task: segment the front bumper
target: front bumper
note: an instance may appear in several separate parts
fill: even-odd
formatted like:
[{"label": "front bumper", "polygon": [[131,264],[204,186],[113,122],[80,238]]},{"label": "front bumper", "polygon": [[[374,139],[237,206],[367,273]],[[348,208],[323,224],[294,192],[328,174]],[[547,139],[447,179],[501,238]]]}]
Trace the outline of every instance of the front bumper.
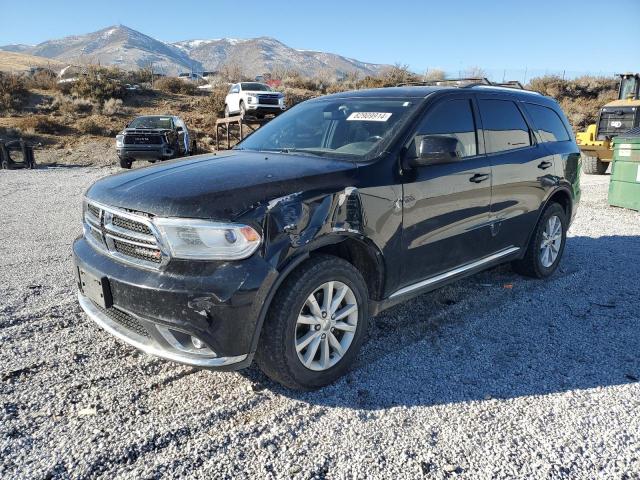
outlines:
[{"label": "front bumper", "polygon": [[247,104],[247,110],[253,113],[276,114],[281,113],[286,110],[286,106],[282,105],[271,105],[251,104]]},{"label": "front bumper", "polygon": [[[261,309],[278,274],[258,254],[240,262],[201,262],[171,261],[164,270],[152,271],[125,264],[95,249],[81,236],[73,243],[73,256],[76,267],[99,279],[107,279],[113,306],[106,309],[100,307],[80,291],[78,296],[81,307],[93,321],[114,336],[143,351],[172,361],[203,368],[233,370],[245,367],[251,363],[259,333]],[[189,343],[194,336],[207,346],[200,352]]]},{"label": "front bumper", "polygon": [[124,147],[117,147],[117,154],[119,158],[137,160],[160,160],[172,158],[176,152],[167,145],[128,145]]},{"label": "front bumper", "polygon": [[[78,292],[78,299],[81,307],[88,317],[109,333],[123,341],[146,353],[176,362],[204,368],[219,368],[239,363],[248,359],[248,354],[239,355],[230,357],[221,357],[184,352],[172,345],[162,334],[155,323],[146,320],[127,312],[120,311],[134,320],[147,331],[157,331],[156,335],[148,336],[128,327],[117,321],[80,292]],[[158,339],[162,337],[165,341]]]}]

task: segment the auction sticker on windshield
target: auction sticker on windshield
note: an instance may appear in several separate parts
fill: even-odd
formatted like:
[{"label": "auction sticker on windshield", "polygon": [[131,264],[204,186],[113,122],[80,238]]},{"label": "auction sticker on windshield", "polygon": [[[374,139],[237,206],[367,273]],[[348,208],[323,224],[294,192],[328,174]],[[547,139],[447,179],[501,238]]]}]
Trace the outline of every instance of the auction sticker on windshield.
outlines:
[{"label": "auction sticker on windshield", "polygon": [[391,117],[392,113],[380,112],[352,112],[347,119],[347,121],[370,121],[385,122]]}]

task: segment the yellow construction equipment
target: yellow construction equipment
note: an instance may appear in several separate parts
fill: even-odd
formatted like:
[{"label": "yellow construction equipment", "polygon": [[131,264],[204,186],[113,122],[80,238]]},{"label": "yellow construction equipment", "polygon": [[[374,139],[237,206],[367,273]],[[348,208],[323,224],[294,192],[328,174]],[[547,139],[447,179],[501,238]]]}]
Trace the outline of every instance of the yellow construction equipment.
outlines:
[{"label": "yellow construction equipment", "polygon": [[620,75],[620,83],[618,99],[607,104],[601,108],[597,123],[589,125],[585,131],[577,133],[576,138],[582,153],[582,164],[584,173],[604,175],[613,156],[613,144],[612,139],[616,136],[634,128],[640,126],[640,73],[626,73]]}]

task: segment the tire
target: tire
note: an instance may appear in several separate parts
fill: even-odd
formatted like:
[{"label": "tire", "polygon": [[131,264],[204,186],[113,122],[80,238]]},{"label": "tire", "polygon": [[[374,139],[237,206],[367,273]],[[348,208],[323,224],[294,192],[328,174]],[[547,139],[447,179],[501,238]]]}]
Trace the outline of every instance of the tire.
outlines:
[{"label": "tire", "polygon": [[8,170],[9,168],[8,158],[8,153],[4,144],[0,142],[0,169],[4,170]]},{"label": "tire", "polygon": [[[289,388],[299,390],[312,390],[328,385],[344,375],[354,362],[366,334],[368,322],[368,293],[366,283],[358,270],[345,260],[329,255],[318,255],[305,262],[287,278],[276,293],[264,323],[255,359],[259,367],[268,377]],[[344,313],[351,310],[350,314],[342,319],[334,320],[327,315],[323,321],[312,312],[308,298],[320,294],[317,312],[324,312],[324,289],[327,285],[331,285],[332,298],[337,299],[341,292],[346,292],[334,311]],[[334,340],[340,344],[341,354],[336,350]],[[306,319],[304,324],[297,323],[300,317]],[[308,366],[304,364],[304,357],[309,357]],[[296,349],[296,343],[308,345]],[[357,305],[357,311],[353,311],[352,305]]]},{"label": "tire", "polygon": [[[568,222],[565,210],[559,203],[550,203],[545,209],[538,222],[531,238],[524,257],[512,263],[514,270],[521,275],[537,278],[546,278],[553,274],[557,268],[561,260],[565,246]],[[559,223],[559,245],[555,242],[550,242],[550,244],[555,244],[555,249],[549,244],[550,249],[544,249],[545,253],[557,251],[555,258],[543,257],[543,241],[548,241],[544,238],[549,230],[550,220],[555,217]]]},{"label": "tire", "polygon": [[224,117],[227,118],[230,116],[230,111],[228,105],[225,104],[224,109]]},{"label": "tire", "polygon": [[124,158],[120,158],[119,162],[121,167],[125,169],[131,169],[132,165],[132,160]]},{"label": "tire", "polygon": [[243,101],[241,101],[239,106],[240,108],[240,112],[239,112],[241,119],[244,119],[246,116],[246,108]]},{"label": "tire", "polygon": [[609,163],[601,161],[595,156],[586,155],[582,154],[582,166],[583,172],[587,174],[591,174],[604,175],[608,169]]}]

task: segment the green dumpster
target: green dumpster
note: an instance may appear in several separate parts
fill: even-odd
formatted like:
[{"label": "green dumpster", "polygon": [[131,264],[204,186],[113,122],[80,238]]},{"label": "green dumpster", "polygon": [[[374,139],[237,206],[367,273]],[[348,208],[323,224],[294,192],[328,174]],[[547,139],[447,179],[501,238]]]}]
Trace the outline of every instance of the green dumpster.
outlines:
[{"label": "green dumpster", "polygon": [[616,137],[613,139],[614,146],[612,170],[608,196],[609,205],[632,209],[640,211],[640,129],[636,129]]}]

